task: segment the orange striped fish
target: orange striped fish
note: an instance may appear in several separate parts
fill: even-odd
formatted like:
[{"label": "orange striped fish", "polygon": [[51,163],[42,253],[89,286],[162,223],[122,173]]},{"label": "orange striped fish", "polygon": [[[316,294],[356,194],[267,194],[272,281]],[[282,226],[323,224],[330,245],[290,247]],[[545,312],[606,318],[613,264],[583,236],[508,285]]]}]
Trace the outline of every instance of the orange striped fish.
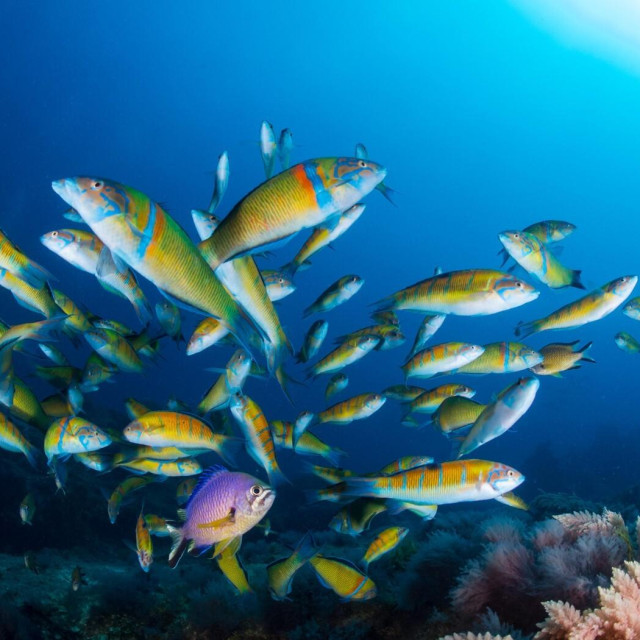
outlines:
[{"label": "orange striped fish", "polygon": [[363,419],[369,417],[379,410],[386,403],[386,398],[382,395],[375,393],[364,393],[338,403],[317,414],[317,424],[328,423],[348,424],[355,420]]},{"label": "orange striped fish", "polygon": [[439,274],[401,290],[378,302],[380,310],[390,309],[469,316],[489,315],[520,306],[537,298],[540,292],[513,275],[496,270],[480,269],[470,269]]},{"label": "orange striped fish", "polygon": [[52,275],[45,269],[30,259],[20,251],[18,247],[13,244],[4,232],[0,229],[0,268],[6,269],[19,278],[27,282],[30,286],[39,288],[49,280],[54,279]]},{"label": "orange striped fish", "polygon": [[73,207],[112,253],[103,252],[98,269],[103,275],[106,270],[122,271],[122,261],[152,282],[176,303],[188,308],[219,319],[245,344],[250,344],[254,329],[250,326],[237,304],[215,276],[198,250],[178,224],[158,205],[141,192],[113,181],[87,177],[77,177],[53,181],[53,190]]},{"label": "orange striped fish", "polygon": [[303,229],[313,227],[338,216],[374,189],[386,177],[386,169],[377,163],[362,159],[343,157],[312,159],[296,165],[284,171],[260,185],[239,202],[224,219],[211,237],[205,242],[209,265],[215,269],[224,262],[242,255],[263,251],[280,243]]},{"label": "orange striped fish", "polygon": [[269,424],[260,407],[250,397],[237,393],[231,397],[230,408],[231,412],[238,423],[245,437],[247,451],[254,460],[265,469],[271,484],[276,486],[288,481],[280,469],[276,458],[275,447]]},{"label": "orange striped fish", "polygon": [[380,532],[368,547],[360,563],[360,567],[365,571],[367,571],[370,563],[378,559],[382,556],[396,548],[408,533],[409,529],[401,527],[391,527]]},{"label": "orange striped fish", "polygon": [[214,451],[225,461],[234,461],[234,453],[239,443],[237,439],[222,434],[214,433],[209,426],[202,421],[190,415],[171,411],[151,411],[144,414],[125,427],[123,434],[126,440],[133,443],[158,447],[175,447],[187,449],[208,449]]},{"label": "orange striped fish", "polygon": [[343,601],[360,600],[368,600],[374,598],[378,593],[374,582],[349,561],[333,557],[327,557],[317,554],[308,560],[313,568],[320,583],[324,586],[334,591]]},{"label": "orange striped fish", "polygon": [[514,489],[524,481],[524,476],[513,468],[501,463],[474,459],[447,462],[419,467],[389,476],[348,478],[334,488],[343,487],[341,495],[347,496],[380,498],[424,504],[438,505],[481,500],[494,499]]},{"label": "orange striped fish", "polygon": [[467,398],[472,398],[477,391],[462,384],[448,383],[426,391],[409,403],[409,412],[424,413],[434,413],[444,401],[444,400],[453,396],[461,396]]},{"label": "orange striped fish", "polygon": [[294,447],[293,438],[293,423],[281,421],[271,421],[270,426],[274,443],[278,447],[293,450],[298,454],[305,455],[314,455],[325,458],[332,464],[339,465],[340,457],[346,455],[346,452],[336,447],[332,447],[323,442],[315,435],[309,431],[303,432]]},{"label": "orange striped fish", "polygon": [[448,342],[431,347],[419,352],[401,366],[406,378],[415,377],[427,378],[454,370],[467,364],[480,357],[484,351],[483,346],[458,342]]}]

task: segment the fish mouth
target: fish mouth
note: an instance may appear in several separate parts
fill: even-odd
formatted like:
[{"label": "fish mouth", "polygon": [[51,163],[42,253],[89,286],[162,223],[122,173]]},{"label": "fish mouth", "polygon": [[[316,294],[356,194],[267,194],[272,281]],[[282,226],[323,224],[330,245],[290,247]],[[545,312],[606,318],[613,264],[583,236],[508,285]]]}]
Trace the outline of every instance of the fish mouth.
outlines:
[{"label": "fish mouth", "polygon": [[51,185],[54,192],[64,199],[66,200],[67,184],[66,179],[61,179],[57,180],[53,180]]}]

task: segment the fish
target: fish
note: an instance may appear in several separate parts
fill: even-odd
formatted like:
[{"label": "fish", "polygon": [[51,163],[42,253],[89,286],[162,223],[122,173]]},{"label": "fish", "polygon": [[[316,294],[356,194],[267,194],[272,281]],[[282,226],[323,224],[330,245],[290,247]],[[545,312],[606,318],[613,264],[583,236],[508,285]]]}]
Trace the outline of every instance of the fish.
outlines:
[{"label": "fish", "polygon": [[156,316],[161,326],[165,333],[177,342],[183,341],[184,339],[181,332],[181,319],[180,312],[177,306],[167,300],[157,303],[155,307]]},{"label": "fish", "polygon": [[149,484],[156,481],[156,478],[139,476],[133,476],[126,479],[115,487],[108,500],[108,513],[111,524],[115,524],[117,518],[123,501],[134,491],[140,490]]},{"label": "fish", "polygon": [[526,337],[542,331],[575,328],[601,319],[608,315],[622,304],[631,294],[638,280],[638,276],[623,276],[605,284],[577,300],[564,306],[541,319],[519,323],[515,331],[517,336]]},{"label": "fish", "polygon": [[380,337],[365,335],[345,342],[341,344],[310,368],[309,373],[310,376],[316,376],[321,374],[338,372],[345,367],[359,360],[376,348],[380,341]]},{"label": "fish", "polygon": [[527,504],[523,499],[516,495],[512,492],[508,492],[495,499],[499,502],[511,507],[516,508],[522,510],[529,510],[529,506]]},{"label": "fish", "polygon": [[581,289],[585,289],[580,279],[582,271],[566,268],[536,235],[521,231],[505,231],[498,234],[499,239],[510,256],[528,273],[551,288],[575,287]]},{"label": "fish", "polygon": [[395,400],[402,403],[407,403],[412,401],[428,390],[421,387],[406,385],[393,385],[384,389],[382,394],[389,399]]},{"label": "fish", "polygon": [[3,398],[0,393],[0,402],[6,406],[11,414],[20,420],[36,427],[42,431],[46,431],[51,423],[50,418],[46,415],[32,390],[19,377],[14,375],[12,378],[12,384],[13,390],[10,398]]},{"label": "fish", "polygon": [[280,469],[276,456],[274,443],[268,421],[258,404],[247,396],[237,392],[232,397],[230,403],[230,410],[241,430],[245,439],[245,448],[255,462],[264,468],[269,478],[270,483],[276,486],[288,481]]},{"label": "fish", "polygon": [[57,418],[72,415],[73,413],[73,409],[67,398],[59,393],[56,393],[42,400],[40,404],[43,412],[48,416],[52,418]]},{"label": "fish", "polygon": [[344,390],[348,386],[349,382],[349,378],[343,373],[337,373],[332,376],[327,385],[325,392],[325,400],[329,400],[330,398]]},{"label": "fish", "polygon": [[202,473],[202,468],[198,461],[193,458],[188,457],[175,460],[140,459],[126,460],[113,465],[129,470],[134,473],[144,474],[148,473],[160,476],[173,477],[180,477],[196,475]]},{"label": "fish", "polygon": [[131,421],[135,420],[141,417],[150,411],[150,410],[147,406],[139,402],[133,398],[128,398],[125,402],[125,408],[128,416]]},{"label": "fish", "polygon": [[75,267],[87,273],[94,275],[104,289],[127,300],[131,303],[140,322],[145,325],[151,320],[151,308],[132,271],[128,268],[121,271],[114,270],[98,274],[98,266],[101,254],[105,251],[105,247],[101,240],[93,233],[87,230],[71,229],[60,229],[46,233],[40,237],[41,243],[57,255]]},{"label": "fish", "polygon": [[214,188],[208,208],[208,212],[212,214],[217,210],[227,189],[230,173],[229,160],[227,151],[224,151],[218,158],[215,175]]},{"label": "fish", "polygon": [[188,546],[190,551],[202,553],[218,542],[242,535],[259,523],[266,515],[274,502],[276,494],[272,488],[246,473],[228,471],[225,467],[215,466],[206,470],[201,476],[187,503],[183,515],[185,524],[181,527],[168,526],[172,544],[169,560],[169,567],[175,568]]},{"label": "fish", "polygon": [[420,351],[424,349],[427,342],[432,338],[442,325],[446,317],[446,314],[440,314],[432,315],[430,314],[425,316],[421,323],[415,338],[411,351],[409,352],[408,359],[412,358],[414,356]]},{"label": "fish", "polygon": [[629,353],[640,353],[640,342],[630,334],[626,332],[619,332],[615,335],[614,340],[616,344],[620,349]]},{"label": "fish", "polygon": [[[219,567],[223,574],[234,587],[240,596],[249,593],[253,593],[248,581],[248,576],[237,555],[239,549],[242,541],[242,536],[237,536],[231,540],[231,542],[224,541],[217,543],[214,552],[214,557]],[[221,550],[217,551],[220,546]]]},{"label": "fish", "polygon": [[0,232],[0,268],[5,269],[10,272],[15,276],[28,283],[31,287],[40,288],[47,282],[55,279],[51,273],[34,261],[28,258],[9,238],[1,229]]},{"label": "fish", "polygon": [[308,426],[314,422],[316,416],[312,411],[305,410],[298,415],[294,424],[293,429],[293,438],[294,450],[301,437],[304,433]]},{"label": "fish", "polygon": [[49,382],[53,386],[61,390],[66,390],[70,385],[79,383],[83,373],[80,369],[70,366],[57,366],[47,367],[36,365],[34,374],[38,377]]},{"label": "fish", "polygon": [[188,500],[199,479],[195,477],[188,477],[179,483],[176,489],[176,499],[179,505],[185,504]]},{"label": "fish", "polygon": [[369,577],[364,574],[352,563],[344,559],[333,557],[327,557],[317,554],[308,560],[315,572],[318,579],[323,586],[334,591],[344,602],[355,600],[368,600],[377,596],[377,590],[375,584]]},{"label": "fish", "polygon": [[[218,266],[216,273],[221,282],[259,330],[263,338],[264,351],[270,373],[275,375],[286,394],[286,378],[281,365],[288,351],[293,354],[293,349],[282,327],[276,310],[271,300],[259,270],[252,256],[244,256]],[[203,239],[198,248],[206,261],[210,262],[211,256],[207,240]]]},{"label": "fish", "polygon": [[540,352],[543,357],[543,362],[531,368],[531,371],[537,375],[552,375],[556,377],[561,377],[561,372],[578,368],[580,368],[580,363],[584,362],[595,363],[593,359],[587,355],[593,343],[589,342],[580,348],[575,348],[580,341],[576,340],[569,343],[555,343],[549,344],[541,348]]},{"label": "fish", "polygon": [[634,297],[625,304],[622,309],[622,313],[635,320],[640,320],[640,297]]},{"label": "fish", "polygon": [[352,536],[358,536],[369,528],[374,517],[386,511],[387,507],[383,500],[360,498],[351,502],[334,515],[329,524],[329,528],[339,533]]},{"label": "fish", "polygon": [[[382,181],[375,187],[387,200],[393,204],[395,204],[391,196],[395,194],[395,191],[389,187]],[[355,157],[360,158],[358,159],[368,160],[368,152],[365,146],[361,143],[357,143],[355,147]]]},{"label": "fish", "polygon": [[95,350],[86,361],[81,380],[81,386],[86,389],[91,388],[96,388],[104,382],[110,382],[112,377],[119,371],[118,367],[101,357]]},{"label": "fish", "polygon": [[146,573],[148,573],[153,562],[153,545],[150,532],[147,523],[143,514],[142,508],[137,520],[135,529],[136,537],[136,551],[140,567]]},{"label": "fish", "polygon": [[32,493],[28,493],[23,499],[20,504],[19,509],[19,513],[22,523],[23,524],[32,525],[32,521],[35,514],[36,508],[35,501],[34,497]]},{"label": "fish", "polygon": [[79,591],[80,586],[84,586],[88,585],[85,575],[83,571],[80,566],[76,566],[72,571],[71,581],[72,591]]},{"label": "fish", "polygon": [[100,450],[113,442],[108,434],[96,425],[82,418],[75,416],[66,416],[53,421],[45,434],[44,443],[44,449],[49,465],[55,456],[60,456],[64,457],[76,453],[82,453]]},{"label": "fish", "polygon": [[317,298],[315,302],[304,310],[303,317],[306,317],[314,313],[325,313],[346,302],[358,292],[364,283],[364,279],[356,275],[351,274],[342,277],[335,282],[329,287]]},{"label": "fish", "polygon": [[401,290],[377,302],[379,311],[390,310],[404,310],[434,314],[473,316],[491,315],[521,306],[538,298],[539,292],[530,285],[513,275],[496,270],[486,269],[469,269],[439,274]]},{"label": "fish", "polygon": [[54,300],[48,285],[44,284],[34,287],[13,274],[4,268],[0,268],[0,286],[10,291],[18,304],[30,311],[42,314],[45,318],[50,319],[63,313]]},{"label": "fish", "polygon": [[399,326],[399,320],[395,312],[391,310],[384,311],[376,311],[371,314],[371,317],[376,323],[381,324]]},{"label": "fish", "polygon": [[321,347],[327,335],[329,326],[327,320],[316,320],[311,326],[307,332],[301,349],[297,356],[297,362],[307,362],[315,356]]},{"label": "fish", "polygon": [[484,353],[484,348],[480,345],[458,342],[448,342],[424,349],[418,353],[401,366],[406,380],[410,377],[430,378],[438,374],[443,374],[460,368],[478,358]]},{"label": "fish", "polygon": [[103,452],[97,452],[77,453],[73,455],[73,458],[88,468],[100,472],[105,472],[111,470],[113,467],[113,456]]},{"label": "fish", "polygon": [[274,561],[267,566],[268,589],[272,598],[277,601],[290,600],[289,595],[292,589],[293,580],[296,574],[318,551],[310,532],[307,532],[298,543],[292,553],[288,556]]},{"label": "fish", "polygon": [[273,176],[275,168],[275,161],[278,150],[278,144],[273,126],[267,121],[263,121],[260,130],[260,148],[265,171],[266,178],[268,179]]},{"label": "fish", "polygon": [[281,130],[278,142],[278,156],[282,170],[286,170],[290,168],[290,156],[294,145],[293,142],[293,136],[291,130],[287,128]]},{"label": "fish", "polygon": [[525,479],[524,475],[508,465],[491,461],[468,459],[423,466],[389,476],[348,478],[338,485],[334,485],[334,491],[339,491],[344,497],[364,497],[399,500],[419,504],[437,505],[493,499],[518,487]]},{"label": "fish", "polygon": [[461,396],[467,398],[475,397],[476,391],[468,386],[456,383],[448,383],[426,391],[417,397],[409,403],[409,412],[433,414],[445,400],[453,396]]},{"label": "fish", "polygon": [[261,273],[269,299],[273,302],[279,301],[289,296],[296,290],[296,286],[290,278],[286,274],[281,271],[263,270]]},{"label": "fish", "polygon": [[365,209],[365,205],[359,203],[354,205],[342,213],[334,226],[327,227],[319,226],[315,228],[291,262],[283,266],[282,269],[293,277],[302,265],[306,264],[314,254],[324,247],[328,246],[347,231],[360,217]]},{"label": "fish", "polygon": [[530,408],[534,400],[540,385],[539,379],[533,377],[525,377],[508,386],[500,392],[494,401],[488,404],[473,424],[468,434],[461,444],[457,457],[461,457],[468,454],[484,444],[500,436],[513,426]]},{"label": "fish", "polygon": [[331,224],[337,222],[337,216],[367,195],[386,175],[386,169],[379,164],[354,158],[341,157],[313,159],[293,166],[260,185],[236,204],[209,239],[205,242],[210,266],[215,271],[220,264],[242,255],[263,252],[284,241],[304,229],[314,227],[324,222]]},{"label": "fish", "polygon": [[370,563],[376,560],[395,549],[399,545],[409,532],[407,528],[394,526],[381,531],[370,544],[359,564],[360,568],[367,573]]},{"label": "fish", "polygon": [[307,469],[314,475],[331,484],[336,484],[342,481],[344,478],[352,476],[358,476],[355,472],[347,469],[332,467],[326,467],[310,464],[306,464]]},{"label": "fish", "polygon": [[190,415],[173,411],[149,411],[128,424],[123,431],[123,436],[128,442],[155,447],[177,447],[187,449],[208,449],[215,452],[224,460],[234,461],[236,451],[239,446],[239,440],[223,434],[214,433],[210,427],[200,419]]},{"label": "fish", "polygon": [[39,347],[42,352],[55,364],[61,366],[69,366],[70,363],[62,351],[53,345],[44,343],[39,343]]},{"label": "fish", "polygon": [[34,553],[30,551],[24,552],[24,557],[25,567],[36,575],[40,575],[41,568],[37,561]]},{"label": "fish", "polygon": [[157,460],[167,460],[172,461],[179,460],[183,458],[193,457],[207,453],[211,450],[207,448],[183,448],[170,446],[164,447],[139,446],[116,453],[113,457],[114,464],[118,464],[132,460],[140,459]]},{"label": "fish", "polygon": [[33,468],[38,468],[39,452],[38,448],[34,445],[26,438],[18,427],[12,422],[4,414],[0,413],[0,448],[9,451],[22,453]]},{"label": "fish", "polygon": [[76,177],[54,181],[51,186],[59,196],[78,211],[88,225],[110,251],[111,257],[102,252],[97,272],[103,274],[108,270],[122,270],[117,264],[123,262],[150,281],[175,303],[179,303],[204,315],[218,318],[241,342],[248,344],[255,331],[246,320],[238,306],[213,273],[200,253],[177,223],[157,204],[135,189],[102,178]]},{"label": "fish", "polygon": [[186,350],[186,354],[190,356],[200,352],[218,343],[224,338],[229,335],[229,329],[216,318],[204,318],[197,326],[187,344]]},{"label": "fish", "polygon": [[109,329],[92,329],[84,333],[84,337],[93,350],[102,358],[122,371],[140,373],[143,369],[143,364],[135,350],[129,342],[117,332]]},{"label": "fish", "polygon": [[360,420],[369,417],[378,411],[385,404],[386,399],[383,395],[375,393],[363,393],[336,404],[317,414],[317,424],[335,423],[342,424],[348,424],[355,420]]},{"label": "fish", "polygon": [[325,458],[332,464],[337,465],[341,457],[347,455],[346,452],[336,447],[330,446],[321,440],[314,434],[309,431],[303,432],[294,447],[293,436],[293,423],[275,420],[270,423],[270,427],[274,443],[277,447],[291,450],[300,455],[313,455]]},{"label": "fish", "polygon": [[485,408],[487,406],[462,396],[453,396],[444,400],[432,416],[433,424],[445,435],[449,435],[459,429],[473,424]]},{"label": "fish", "polygon": [[242,349],[237,349],[228,362],[225,368],[216,381],[207,391],[198,405],[196,411],[203,416],[212,411],[224,408],[228,406],[233,395],[242,391],[245,382],[250,373],[251,365],[252,362],[250,356]]},{"label": "fish", "polygon": [[167,520],[154,514],[147,513],[144,516],[145,525],[151,535],[158,537],[168,537],[169,533],[167,527]]},{"label": "fish", "polygon": [[480,357],[456,370],[457,374],[474,374],[478,375],[494,373],[512,373],[530,369],[543,361],[542,354],[519,342],[499,342],[483,345],[484,351]]},{"label": "fish", "polygon": [[395,348],[402,345],[405,341],[405,337],[401,330],[395,325],[385,325],[380,323],[373,326],[366,327],[337,338],[335,342],[339,344],[346,341],[366,335],[379,336],[380,340],[375,350],[383,351]]},{"label": "fish", "polygon": [[[523,231],[533,235],[546,245],[552,244],[560,241],[566,238],[576,230],[576,226],[570,222],[555,220],[544,220],[525,227]],[[503,248],[498,252],[503,258],[502,266],[509,260],[509,253]]]}]

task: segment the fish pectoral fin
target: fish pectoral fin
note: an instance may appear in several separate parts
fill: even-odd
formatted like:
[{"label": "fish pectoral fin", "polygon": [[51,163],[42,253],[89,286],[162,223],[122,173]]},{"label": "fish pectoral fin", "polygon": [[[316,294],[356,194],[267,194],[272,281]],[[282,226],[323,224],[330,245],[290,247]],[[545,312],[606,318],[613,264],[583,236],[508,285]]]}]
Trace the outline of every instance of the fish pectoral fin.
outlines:
[{"label": "fish pectoral fin", "polygon": [[231,508],[228,514],[222,518],[206,523],[198,524],[197,526],[202,529],[207,528],[218,528],[231,525],[235,523],[235,508]]},{"label": "fish pectoral fin", "polygon": [[110,251],[108,247],[105,246],[101,251],[96,267],[95,275],[100,279],[106,278],[119,272],[124,274],[128,269],[128,265]]}]

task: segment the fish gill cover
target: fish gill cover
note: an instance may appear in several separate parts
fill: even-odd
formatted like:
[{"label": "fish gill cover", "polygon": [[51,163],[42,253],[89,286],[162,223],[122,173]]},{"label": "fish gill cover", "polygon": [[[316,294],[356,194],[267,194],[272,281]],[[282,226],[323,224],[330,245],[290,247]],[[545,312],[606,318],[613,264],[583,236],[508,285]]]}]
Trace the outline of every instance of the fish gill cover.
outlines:
[{"label": "fish gill cover", "polygon": [[548,2],[457,6],[433,3],[285,5],[195,3],[189,12],[164,4],[83,5],[71,1],[52,6],[7,2],[0,11],[6,62],[1,66],[3,178],[0,188],[0,514],[0,636],[11,638],[640,638],[637,394],[640,306],[637,285],[639,92],[632,33],[637,13],[620,1],[607,16],[575,1],[568,28]]}]

